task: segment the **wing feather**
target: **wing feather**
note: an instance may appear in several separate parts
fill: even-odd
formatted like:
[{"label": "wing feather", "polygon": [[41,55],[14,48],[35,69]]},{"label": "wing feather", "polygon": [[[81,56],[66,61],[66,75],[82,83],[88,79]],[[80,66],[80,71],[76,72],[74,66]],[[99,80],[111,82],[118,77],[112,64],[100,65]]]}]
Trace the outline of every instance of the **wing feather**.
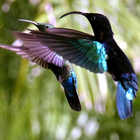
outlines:
[{"label": "wing feather", "polygon": [[[35,40],[41,44],[43,44],[39,46],[45,46],[51,50],[52,51],[56,52],[58,55],[63,56],[63,58],[70,61],[70,62],[85,68],[93,72],[98,73],[102,73],[107,70],[106,54],[104,46],[100,43],[96,41],[95,40],[94,36],[78,31],[72,30],[73,29],[57,28],[50,28],[45,31],[47,32],[43,32],[32,30],[30,30],[30,38],[35,38],[33,39],[27,39],[26,41],[26,34],[28,37],[27,33],[18,32],[14,32],[19,38],[20,39],[31,44],[32,44],[32,41]],[[51,55],[53,56],[49,59],[52,63],[53,62],[52,60],[54,57],[54,55]]]}]

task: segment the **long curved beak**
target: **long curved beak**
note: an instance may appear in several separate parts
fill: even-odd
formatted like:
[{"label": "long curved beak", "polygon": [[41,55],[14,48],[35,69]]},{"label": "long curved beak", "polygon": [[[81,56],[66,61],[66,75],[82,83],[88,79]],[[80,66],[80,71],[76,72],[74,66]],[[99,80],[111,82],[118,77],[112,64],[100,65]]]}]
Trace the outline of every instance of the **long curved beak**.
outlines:
[{"label": "long curved beak", "polygon": [[38,23],[30,20],[22,19],[18,19],[18,21],[26,22],[31,23],[37,26],[38,26]]},{"label": "long curved beak", "polygon": [[69,12],[63,15],[58,19],[60,19],[68,15],[73,14],[79,14],[84,16],[87,17],[87,13],[76,11],[72,11],[74,12]]}]

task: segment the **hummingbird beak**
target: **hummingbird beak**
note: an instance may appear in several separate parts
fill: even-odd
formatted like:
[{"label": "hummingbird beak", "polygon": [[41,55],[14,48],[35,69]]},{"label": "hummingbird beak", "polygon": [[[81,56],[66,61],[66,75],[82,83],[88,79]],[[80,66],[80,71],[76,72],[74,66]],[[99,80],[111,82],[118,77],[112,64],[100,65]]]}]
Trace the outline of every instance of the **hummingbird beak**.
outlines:
[{"label": "hummingbird beak", "polygon": [[38,26],[38,23],[30,20],[22,19],[18,19],[18,21],[26,22],[34,24],[36,26]]},{"label": "hummingbird beak", "polygon": [[63,15],[58,19],[60,19],[68,15],[73,14],[79,14],[84,16],[87,17],[87,13],[85,13],[77,11],[72,11],[74,12],[70,12]]}]

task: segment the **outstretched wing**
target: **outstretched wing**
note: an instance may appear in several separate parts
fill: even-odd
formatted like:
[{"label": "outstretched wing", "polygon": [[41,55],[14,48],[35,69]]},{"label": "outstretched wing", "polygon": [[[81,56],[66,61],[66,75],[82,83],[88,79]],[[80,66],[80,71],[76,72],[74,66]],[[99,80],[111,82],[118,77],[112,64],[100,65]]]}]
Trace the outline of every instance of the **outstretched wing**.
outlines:
[{"label": "outstretched wing", "polygon": [[48,63],[42,59],[35,55],[31,52],[30,52],[28,48],[21,46],[16,46],[4,45],[0,44],[0,48],[1,47],[5,49],[12,50],[10,51],[15,51],[17,54],[22,56],[22,58],[26,58],[30,61],[35,63],[43,67],[44,68],[48,69]]},{"label": "outstretched wing", "polygon": [[[24,46],[29,49],[30,53],[31,51],[33,55],[37,56],[44,61],[46,61],[48,63],[54,64],[54,65],[59,67],[63,67],[64,63],[63,57],[62,57],[58,55],[54,52],[47,47],[49,46],[42,46],[42,44],[35,39],[31,34],[27,33],[26,36],[24,36],[22,35],[22,40],[24,42]],[[21,38],[20,36],[21,36],[20,34],[14,34],[19,38]]]},{"label": "outstretched wing", "polygon": [[[70,62],[87,69],[93,72],[98,73],[102,73],[105,71],[107,71],[107,61],[106,63],[107,55],[104,46],[100,43],[96,41],[95,40],[94,36],[81,32],[75,30],[62,28],[50,28],[45,31],[47,32],[42,32],[38,31],[30,30],[30,34],[34,37],[33,38],[39,42],[44,46],[48,46],[50,49],[51,50],[62,56],[63,56],[63,58],[70,61]],[[33,42],[26,37],[27,35],[26,33],[16,32],[13,33],[17,35],[16,36],[22,40],[27,43],[32,44]]]},{"label": "outstretched wing", "polygon": [[35,63],[43,67],[44,68],[48,69],[48,67],[49,69],[48,64],[51,63],[57,66],[62,67],[64,63],[64,60],[58,55],[54,52],[52,52],[49,48],[45,47],[46,48],[42,47],[37,47],[39,48],[34,47],[16,46],[4,45],[0,44],[0,48],[1,47],[5,49],[12,50],[10,51],[15,51],[17,54],[22,56],[22,58],[26,58],[30,61]]}]

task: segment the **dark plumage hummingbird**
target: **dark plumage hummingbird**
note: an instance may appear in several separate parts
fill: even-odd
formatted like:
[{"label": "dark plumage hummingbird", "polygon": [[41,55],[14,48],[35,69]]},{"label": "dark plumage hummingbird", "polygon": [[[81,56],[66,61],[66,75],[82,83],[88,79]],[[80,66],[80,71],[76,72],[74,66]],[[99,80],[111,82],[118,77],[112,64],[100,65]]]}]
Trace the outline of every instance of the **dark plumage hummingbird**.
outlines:
[{"label": "dark plumage hummingbird", "polygon": [[[58,55],[47,47],[41,46],[40,43],[33,38],[32,35],[28,34],[26,37],[28,38],[28,40],[35,42],[31,44],[29,43],[24,42],[24,46],[15,46],[1,45],[0,43],[0,47],[11,50],[16,52],[24,58],[26,58],[31,61],[47,69],[51,69],[54,74],[59,82],[61,83],[64,89],[66,97],[68,101],[71,108],[76,111],[80,111],[81,109],[81,105],[78,97],[77,80],[76,75],[73,68],[72,64],[71,64],[67,61],[63,59],[64,58]],[[39,23],[28,20],[25,20],[21,19],[18,21],[22,21],[27,22],[34,24],[40,31],[46,31],[46,29],[51,28],[55,28],[53,25],[45,23]]]},{"label": "dark plumage hummingbird", "polygon": [[[133,107],[132,101],[135,96],[136,98],[136,93],[138,89],[138,81],[132,66],[129,60],[122,50],[119,47],[113,37],[113,32],[109,21],[107,17],[101,14],[95,13],[72,12],[71,12],[62,16],[61,18],[67,15],[72,14],[80,14],[86,17],[89,21],[92,27],[95,36],[90,35],[82,32],[70,29],[62,28],[49,28],[44,32],[30,30],[30,34],[34,39],[41,43],[43,47],[50,48],[50,50],[54,51],[65,59],[71,61],[69,62],[74,63],[95,73],[102,73],[105,71],[111,74],[114,81],[118,81],[117,87],[117,91],[116,100],[118,113],[121,119],[125,119],[131,116],[133,111],[132,105]],[[30,44],[35,44],[30,39],[29,41],[26,33],[18,32],[14,33],[22,40]]]}]

